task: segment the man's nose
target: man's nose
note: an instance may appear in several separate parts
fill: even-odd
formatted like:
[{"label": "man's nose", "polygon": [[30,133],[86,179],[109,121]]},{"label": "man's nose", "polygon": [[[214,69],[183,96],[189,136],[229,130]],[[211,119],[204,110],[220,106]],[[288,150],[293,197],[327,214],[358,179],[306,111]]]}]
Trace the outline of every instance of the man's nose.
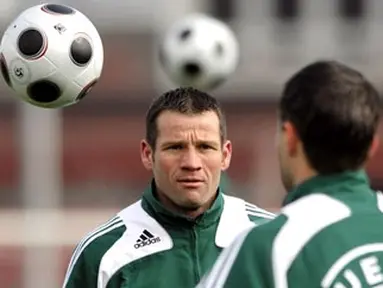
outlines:
[{"label": "man's nose", "polygon": [[193,149],[190,149],[184,152],[186,153],[183,155],[181,167],[182,169],[194,171],[201,169],[202,165],[201,166],[201,161],[200,157],[197,152]]}]

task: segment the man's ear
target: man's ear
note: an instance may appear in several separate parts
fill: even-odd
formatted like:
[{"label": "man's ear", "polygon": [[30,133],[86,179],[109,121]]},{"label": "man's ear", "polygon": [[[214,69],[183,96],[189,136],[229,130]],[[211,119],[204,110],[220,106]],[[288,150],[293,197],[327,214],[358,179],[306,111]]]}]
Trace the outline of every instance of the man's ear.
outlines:
[{"label": "man's ear", "polygon": [[296,129],[292,123],[288,121],[281,123],[282,132],[283,136],[283,142],[284,140],[286,146],[286,150],[289,156],[294,156],[297,154],[300,140],[297,132]]},{"label": "man's ear", "polygon": [[223,146],[223,150],[222,167],[222,171],[224,171],[228,169],[230,165],[232,154],[232,145],[231,141],[227,140],[224,144]]},{"label": "man's ear", "polygon": [[376,134],[374,137],[370,146],[370,148],[367,155],[367,160],[368,160],[373,157],[376,153],[378,149],[380,146],[380,139],[378,135]]},{"label": "man's ear", "polygon": [[153,166],[153,152],[152,148],[146,140],[142,140],[141,143],[141,160],[143,164],[143,165],[147,170],[151,171]]}]

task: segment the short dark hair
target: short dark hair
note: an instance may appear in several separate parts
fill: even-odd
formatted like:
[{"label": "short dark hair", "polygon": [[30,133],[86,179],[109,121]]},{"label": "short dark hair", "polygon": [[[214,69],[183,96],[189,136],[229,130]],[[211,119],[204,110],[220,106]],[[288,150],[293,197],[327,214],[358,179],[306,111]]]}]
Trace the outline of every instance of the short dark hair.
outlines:
[{"label": "short dark hair", "polygon": [[320,174],[329,174],[352,170],[360,169],[366,160],[368,152],[377,129],[381,112],[381,104],[379,94],[372,84],[359,72],[337,61],[317,61],[303,68],[290,78],[284,88],[281,100],[279,104],[281,122],[290,121],[294,126],[301,140],[310,165]]},{"label": "short dark hair", "polygon": [[212,111],[216,113],[219,119],[220,127],[220,135],[222,144],[227,137],[225,116],[217,99],[207,93],[191,87],[180,87],[166,92],[156,99],[153,102],[149,108],[146,117],[146,140],[153,149],[155,148],[158,135],[157,123],[157,119],[162,112],[167,111],[173,111],[188,115],[199,114],[205,112]]}]

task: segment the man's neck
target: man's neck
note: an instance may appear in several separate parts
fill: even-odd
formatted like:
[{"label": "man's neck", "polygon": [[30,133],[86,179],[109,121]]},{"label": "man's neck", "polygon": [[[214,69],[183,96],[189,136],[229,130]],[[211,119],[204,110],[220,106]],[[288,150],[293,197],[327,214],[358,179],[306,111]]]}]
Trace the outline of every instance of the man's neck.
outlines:
[{"label": "man's neck", "polygon": [[191,219],[195,219],[201,215],[209,209],[212,205],[216,197],[216,195],[211,199],[202,205],[198,207],[194,208],[190,208],[182,207],[176,204],[169,198],[163,193],[157,190],[156,197],[161,204],[165,207],[171,211],[184,216]]},{"label": "man's neck", "polygon": [[296,169],[296,171],[294,179],[294,185],[295,187],[298,186],[307,180],[313,177],[318,175],[318,173],[316,171],[309,167],[303,167],[300,169]]}]

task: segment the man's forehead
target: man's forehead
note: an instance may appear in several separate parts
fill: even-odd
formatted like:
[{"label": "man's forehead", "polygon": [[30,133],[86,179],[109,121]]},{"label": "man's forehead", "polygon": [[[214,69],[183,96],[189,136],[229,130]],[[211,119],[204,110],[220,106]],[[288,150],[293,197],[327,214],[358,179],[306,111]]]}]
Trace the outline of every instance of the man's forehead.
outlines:
[{"label": "man's forehead", "polygon": [[196,114],[183,114],[171,111],[167,111],[159,115],[158,119],[157,124],[161,130],[165,129],[178,130],[197,129],[206,130],[219,130],[219,120],[217,115],[213,112],[207,112]]},{"label": "man's forehead", "polygon": [[201,137],[206,137],[210,135],[209,139],[218,135],[219,137],[220,133],[219,122],[218,117],[214,117],[214,115],[202,115],[198,114],[189,116],[190,115],[172,115],[171,113],[162,115],[165,117],[158,117],[158,133],[163,136],[167,135],[175,137],[181,137],[191,133],[197,134]]}]

